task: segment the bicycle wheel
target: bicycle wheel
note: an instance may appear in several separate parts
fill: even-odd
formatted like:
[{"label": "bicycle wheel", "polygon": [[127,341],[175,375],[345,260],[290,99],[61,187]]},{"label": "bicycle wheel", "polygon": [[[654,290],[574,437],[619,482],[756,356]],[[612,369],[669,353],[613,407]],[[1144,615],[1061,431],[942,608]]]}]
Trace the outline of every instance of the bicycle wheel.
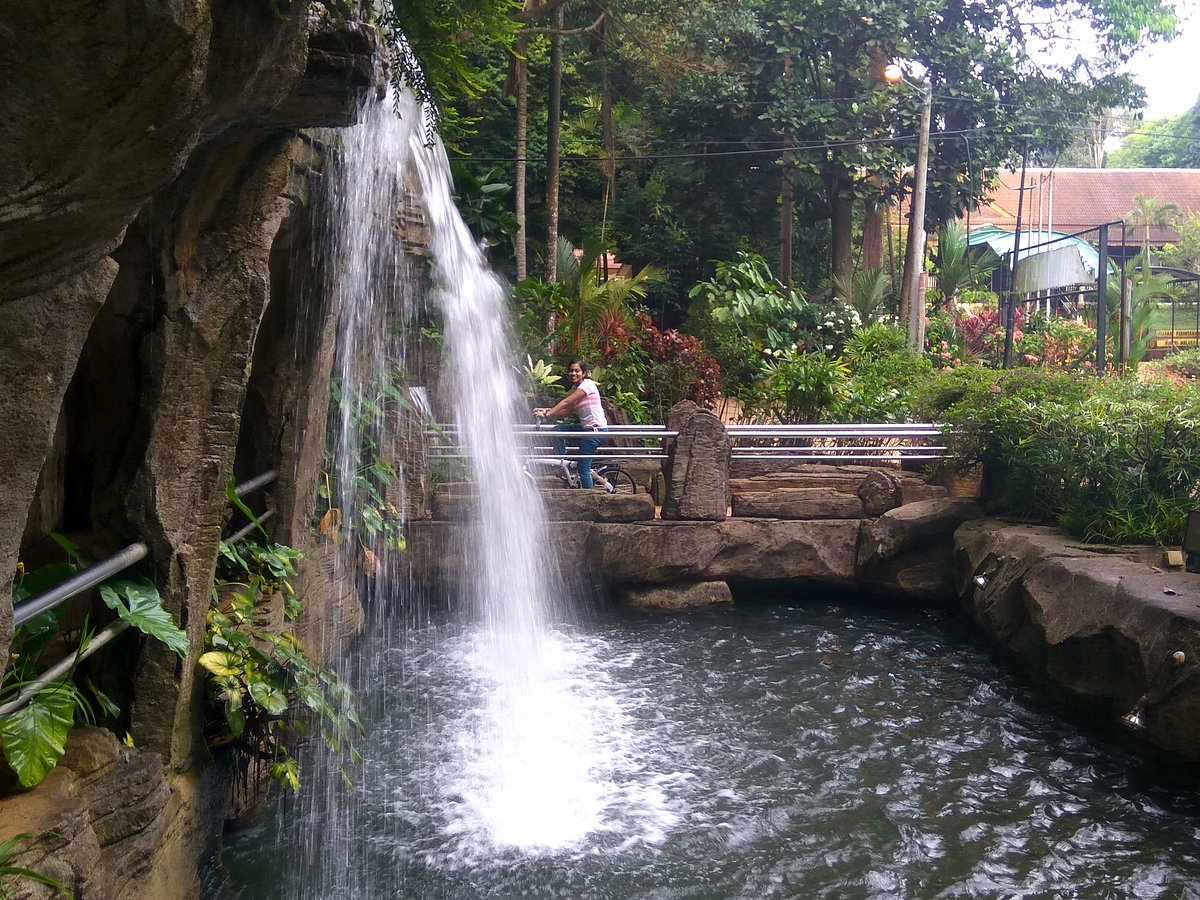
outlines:
[{"label": "bicycle wheel", "polygon": [[616,488],[615,492],[621,494],[634,494],[637,490],[636,483],[631,475],[619,465],[597,467],[597,473]]}]

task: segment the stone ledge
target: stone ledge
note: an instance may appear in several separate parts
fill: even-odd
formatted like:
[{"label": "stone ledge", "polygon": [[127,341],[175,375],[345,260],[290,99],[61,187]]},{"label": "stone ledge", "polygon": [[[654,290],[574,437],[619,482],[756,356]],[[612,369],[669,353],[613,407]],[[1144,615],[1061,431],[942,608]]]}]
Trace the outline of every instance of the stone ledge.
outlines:
[{"label": "stone ledge", "polygon": [[981,520],[961,526],[954,536],[962,606],[993,641],[1022,658],[1043,676],[1078,699],[1089,702],[1116,722],[1135,712],[1139,721],[1133,733],[1150,744],[1191,760],[1200,760],[1200,641],[1200,576],[1158,570],[1141,562],[1083,547],[1053,528]]},{"label": "stone ledge", "polygon": [[733,603],[732,592],[725,581],[697,581],[649,587],[629,587],[624,592],[624,604],[632,608],[645,609],[671,610]]},{"label": "stone ledge", "polygon": [[[541,493],[547,518],[551,522],[579,521],[586,522],[639,522],[653,520],[655,515],[655,505],[649,494],[609,494],[599,489],[589,490],[550,490]],[[459,489],[435,493],[432,502],[433,519],[440,521],[465,521],[478,515],[477,497],[471,490]]]}]

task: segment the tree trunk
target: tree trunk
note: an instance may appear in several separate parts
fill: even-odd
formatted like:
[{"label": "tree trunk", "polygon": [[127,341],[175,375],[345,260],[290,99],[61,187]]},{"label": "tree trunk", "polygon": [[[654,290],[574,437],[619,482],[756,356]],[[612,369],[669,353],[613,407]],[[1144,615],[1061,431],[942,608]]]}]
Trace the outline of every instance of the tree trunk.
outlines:
[{"label": "tree trunk", "polygon": [[792,282],[792,249],[793,199],[792,166],[793,154],[790,138],[786,143],[782,159],[781,209],[780,216],[780,281],[789,288]]},{"label": "tree trunk", "polygon": [[547,234],[545,261],[545,281],[552,282],[557,281],[557,254],[559,214],[560,150],[561,115],[561,91],[563,30],[565,22],[564,9],[560,6],[555,13],[555,30],[552,36],[550,82],[548,114],[546,208]]},{"label": "tree trunk", "polygon": [[514,206],[517,228],[515,236],[516,277],[519,282],[527,278],[527,235],[526,188],[528,137],[528,65],[525,41],[520,39],[514,47],[515,60],[516,102],[516,158],[514,182]]},{"label": "tree trunk", "polygon": [[849,282],[853,275],[852,238],[853,218],[853,199],[842,195],[840,190],[842,178],[836,176],[830,180],[829,202],[831,217],[831,268],[833,276],[842,278]]},{"label": "tree trunk", "polygon": [[[866,201],[865,207],[862,242],[862,264],[864,269],[881,268],[883,264],[883,209],[878,199],[871,198]],[[878,185],[880,180],[878,176],[872,176],[872,183]]]}]

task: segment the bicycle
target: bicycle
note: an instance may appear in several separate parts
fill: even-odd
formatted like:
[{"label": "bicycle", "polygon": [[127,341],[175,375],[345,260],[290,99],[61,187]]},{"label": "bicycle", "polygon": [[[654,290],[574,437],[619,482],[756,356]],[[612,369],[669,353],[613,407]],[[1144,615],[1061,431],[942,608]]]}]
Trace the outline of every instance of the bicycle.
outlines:
[{"label": "bicycle", "polygon": [[[524,470],[527,478],[536,485],[539,478],[551,476],[560,480],[563,487],[569,489],[582,488],[576,461],[550,457],[531,457],[526,462]],[[593,473],[614,486],[613,494],[637,494],[637,486],[633,476],[616,461],[593,465]]]},{"label": "bicycle", "polygon": [[[564,487],[569,489],[582,487],[578,469],[577,461],[557,457],[534,456],[527,459],[524,470],[527,477],[536,485],[539,475],[557,477]],[[593,462],[593,474],[614,487],[610,493],[633,494],[637,492],[636,482],[632,475],[616,461]],[[540,428],[544,424],[544,420],[537,420],[535,424]]]}]

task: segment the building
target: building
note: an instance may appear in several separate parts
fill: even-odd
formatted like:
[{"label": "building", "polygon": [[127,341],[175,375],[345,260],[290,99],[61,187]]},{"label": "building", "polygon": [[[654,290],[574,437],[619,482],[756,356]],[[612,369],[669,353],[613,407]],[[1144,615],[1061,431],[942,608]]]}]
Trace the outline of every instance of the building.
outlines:
[{"label": "building", "polygon": [[[1116,263],[1137,254],[1143,239],[1143,226],[1127,220],[1139,194],[1162,202],[1175,204],[1184,216],[1200,214],[1200,169],[1131,169],[1033,168],[1026,171],[1024,204],[1021,212],[1022,230],[1053,232],[1064,234],[1090,233],[1081,236],[1095,242],[1097,226],[1110,222],[1109,236],[1110,254]],[[992,225],[1008,231],[1015,231],[1021,176],[1018,172],[1002,172],[989,200],[969,214],[969,226]],[[1174,228],[1151,225],[1149,241],[1156,248],[1179,239]],[[1128,222],[1123,231],[1121,221]]]}]

